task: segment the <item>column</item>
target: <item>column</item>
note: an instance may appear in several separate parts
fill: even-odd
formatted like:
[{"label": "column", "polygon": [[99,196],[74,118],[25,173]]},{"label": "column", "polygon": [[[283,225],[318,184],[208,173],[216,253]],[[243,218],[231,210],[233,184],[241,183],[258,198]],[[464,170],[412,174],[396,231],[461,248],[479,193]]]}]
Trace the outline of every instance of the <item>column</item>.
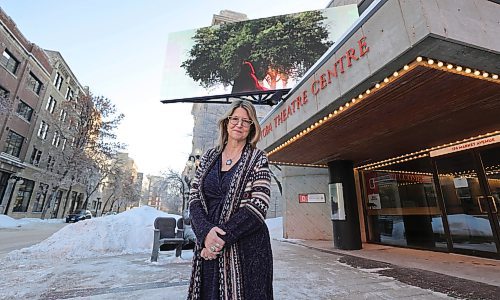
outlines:
[{"label": "column", "polygon": [[[338,198],[342,198],[337,205],[332,202],[332,217],[333,229],[334,247],[338,249],[347,250],[357,250],[361,249],[361,236],[356,194],[353,166],[353,161],[337,160],[328,163],[329,177],[329,184],[334,187],[337,186],[339,193]],[[341,185],[334,185],[340,183]]]}]

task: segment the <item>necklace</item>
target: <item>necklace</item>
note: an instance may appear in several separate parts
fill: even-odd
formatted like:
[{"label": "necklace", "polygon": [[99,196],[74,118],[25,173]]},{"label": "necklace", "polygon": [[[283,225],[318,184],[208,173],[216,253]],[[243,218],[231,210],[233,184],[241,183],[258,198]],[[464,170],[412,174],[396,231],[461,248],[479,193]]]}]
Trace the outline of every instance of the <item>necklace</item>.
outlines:
[{"label": "necklace", "polygon": [[238,155],[239,154],[240,154],[239,150],[236,154],[230,157],[229,157],[227,153],[226,154],[226,158],[227,158],[225,162],[225,164],[229,166],[233,164],[233,159],[235,159]]}]

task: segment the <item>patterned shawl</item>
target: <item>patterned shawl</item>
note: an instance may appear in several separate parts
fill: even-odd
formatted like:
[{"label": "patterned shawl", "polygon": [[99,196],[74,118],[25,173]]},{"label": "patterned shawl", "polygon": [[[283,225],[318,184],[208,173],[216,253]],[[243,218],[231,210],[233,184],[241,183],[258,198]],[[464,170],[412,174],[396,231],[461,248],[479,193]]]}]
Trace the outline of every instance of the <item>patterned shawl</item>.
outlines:
[{"label": "patterned shawl", "polygon": [[[228,221],[237,210],[246,207],[264,222],[266,213],[269,205],[269,194],[258,192],[262,188],[269,188],[269,172],[267,158],[264,152],[247,144],[242,153],[239,164],[236,171],[231,180],[228,192],[224,200],[222,211],[218,221],[219,225]],[[234,243],[222,251],[219,260],[219,283],[220,299],[230,300],[239,299],[243,299],[243,282],[238,243]],[[200,161],[200,165],[193,180],[190,191],[190,203],[193,201],[201,201],[203,208],[207,213],[207,206],[201,189],[204,180],[207,174],[214,164],[221,153],[214,148],[207,151]],[[193,300],[200,299],[201,277],[201,271],[202,259],[200,255],[201,249],[200,243],[197,243],[193,260],[193,267],[189,291],[188,300]],[[262,182],[263,186],[259,187],[259,182]]]}]

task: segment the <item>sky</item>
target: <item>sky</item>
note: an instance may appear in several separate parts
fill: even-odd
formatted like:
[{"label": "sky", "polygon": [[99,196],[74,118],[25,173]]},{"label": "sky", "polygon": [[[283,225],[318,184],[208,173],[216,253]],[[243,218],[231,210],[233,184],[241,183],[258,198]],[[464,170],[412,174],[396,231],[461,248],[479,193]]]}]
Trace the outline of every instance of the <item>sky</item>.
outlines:
[{"label": "sky", "polygon": [[89,87],[94,94],[109,97],[125,117],[118,130],[119,140],[129,145],[125,151],[134,159],[139,171],[148,174],[157,174],[170,168],[180,171],[184,168],[192,147],[192,134],[193,120],[191,114],[191,104],[160,104],[161,83],[168,33],[211,25],[213,14],[217,14],[222,10],[231,10],[244,13],[251,19],[325,8],[330,1],[326,0],[274,0],[235,1],[225,0],[216,1],[118,0],[73,0],[69,1],[51,0],[0,0],[0,6],[14,21],[27,39],[43,48],[60,52],[81,84]]}]

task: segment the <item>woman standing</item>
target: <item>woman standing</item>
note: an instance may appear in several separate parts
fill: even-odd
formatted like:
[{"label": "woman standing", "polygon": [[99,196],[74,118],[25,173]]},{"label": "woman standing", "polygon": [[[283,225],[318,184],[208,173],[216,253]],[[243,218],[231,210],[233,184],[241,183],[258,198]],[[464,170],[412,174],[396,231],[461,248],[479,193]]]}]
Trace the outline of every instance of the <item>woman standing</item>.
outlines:
[{"label": "woman standing", "polygon": [[190,190],[190,212],[192,219],[192,226],[197,238],[188,299],[233,299],[263,300],[273,299],[272,280],[272,255],[269,232],[265,222],[265,216],[268,208],[270,195],[270,176],[267,158],[264,152],[255,148],[261,132],[254,107],[250,102],[240,100],[233,102],[228,112],[219,122],[219,146],[207,151],[202,157]]}]

